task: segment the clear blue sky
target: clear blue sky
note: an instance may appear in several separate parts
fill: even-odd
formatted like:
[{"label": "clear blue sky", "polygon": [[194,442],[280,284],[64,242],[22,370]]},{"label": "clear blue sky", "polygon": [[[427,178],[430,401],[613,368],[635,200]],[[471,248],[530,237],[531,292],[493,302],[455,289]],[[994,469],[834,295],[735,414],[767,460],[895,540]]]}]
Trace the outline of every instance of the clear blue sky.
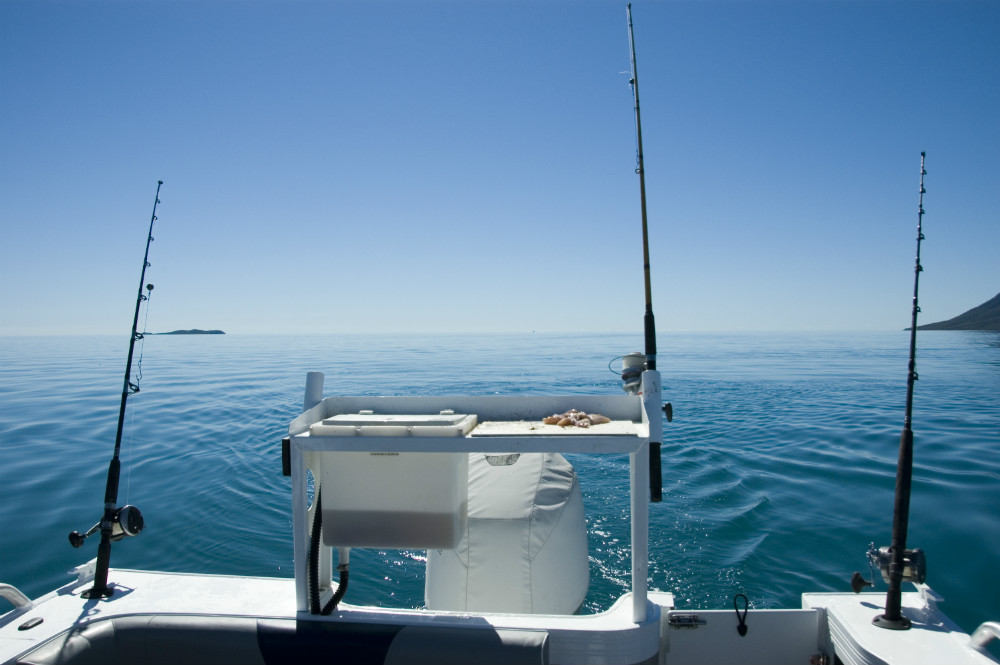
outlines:
[{"label": "clear blue sky", "polygon": [[[58,2],[5,0],[0,12],[0,334],[128,333],[156,180],[164,181],[147,282],[155,283],[149,329],[220,328],[232,333],[458,331],[641,331],[643,301],[639,203],[624,2]],[[658,330],[899,330],[910,322],[920,150],[928,153],[921,323],[955,316],[1000,292],[1000,3],[965,1],[635,2],[633,6],[644,134],[654,299]]]}]

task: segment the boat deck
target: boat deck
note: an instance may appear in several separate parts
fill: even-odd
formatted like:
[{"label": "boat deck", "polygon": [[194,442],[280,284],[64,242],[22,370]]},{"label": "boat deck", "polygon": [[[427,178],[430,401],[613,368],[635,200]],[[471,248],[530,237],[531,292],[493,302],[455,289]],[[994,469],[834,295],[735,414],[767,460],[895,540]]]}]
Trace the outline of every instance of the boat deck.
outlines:
[{"label": "boat deck", "polygon": [[[150,572],[112,569],[110,578],[115,594],[107,600],[87,600],[79,595],[90,587],[90,581],[75,581],[34,601],[34,607],[0,616],[0,664],[17,663],[16,655],[50,642],[62,644],[80,633],[88,637],[96,626],[114,621],[119,634],[137,618],[145,620],[141,630],[160,629],[175,632],[232,637],[242,662],[274,662],[271,658],[256,659],[253,644],[265,654],[278,643],[295,643],[297,648],[315,649],[318,639],[329,641],[326,648],[334,654],[340,641],[360,639],[349,635],[371,635],[375,643],[364,648],[388,649],[404,628],[411,643],[414,635],[423,635],[421,643],[433,642],[435,637],[473,631],[480,637],[465,646],[476,651],[483,648],[506,648],[521,636],[544,638],[545,662],[557,663],[602,662],[640,663],[656,657],[660,646],[660,617],[673,606],[672,594],[651,593],[647,621],[634,624],[628,593],[606,612],[589,615],[476,614],[393,608],[359,607],[343,603],[328,617],[296,611],[295,582],[290,579]],[[200,656],[196,653],[172,654],[166,659],[187,664],[231,662],[210,650]],[[134,660],[156,664],[166,657],[145,652]],[[475,662],[474,653],[457,654],[455,662]],[[48,663],[41,648],[39,657],[26,662]],[[39,617],[44,621],[26,630],[19,630]]]},{"label": "boat deck", "polygon": [[[871,626],[871,619],[882,610],[883,593],[804,593],[802,610],[749,610],[746,636],[738,635],[736,614],[731,610],[677,610],[671,594],[650,591],[647,621],[633,623],[629,593],[607,611],[591,615],[478,614],[342,605],[327,617],[296,611],[295,587],[292,579],[113,570],[110,577],[115,593],[110,599],[88,600],[79,596],[91,583],[82,578],[35,600],[32,606],[0,615],[0,664],[117,663],[216,665],[220,662],[267,663],[288,662],[346,651],[365,655],[358,662],[414,662],[431,653],[435,662],[645,663],[674,663],[682,665],[735,661],[749,665],[768,663],[805,663],[822,653],[836,653],[843,663],[942,662],[972,665],[996,664],[989,655],[970,646],[970,638],[936,608],[937,599],[929,588],[903,594],[903,613],[915,623],[911,631],[889,631]],[[114,659],[99,651],[102,640],[113,645]]]}]

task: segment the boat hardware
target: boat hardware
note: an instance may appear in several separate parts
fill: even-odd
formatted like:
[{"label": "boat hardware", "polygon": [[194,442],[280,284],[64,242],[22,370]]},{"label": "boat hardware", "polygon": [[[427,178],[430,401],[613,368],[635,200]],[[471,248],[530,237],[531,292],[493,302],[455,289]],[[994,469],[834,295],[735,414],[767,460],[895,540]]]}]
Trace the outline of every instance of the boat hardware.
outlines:
[{"label": "boat hardware", "polygon": [[918,305],[919,277],[923,269],[920,260],[921,242],[925,237],[922,231],[923,203],[926,153],[921,152],[918,218],[910,335],[907,387],[904,424],[900,439],[894,502],[894,512],[891,545],[888,550],[889,559],[887,580],[889,587],[887,592],[884,614],[877,615],[873,620],[873,624],[879,627],[894,630],[908,630],[912,622],[901,614],[901,585],[904,580],[908,521],[912,480],[913,452],[913,437],[911,422],[914,384],[918,377],[915,367],[917,320],[920,309]]},{"label": "boat hardware", "polygon": [[[155,212],[160,201],[158,197],[163,181],[158,181],[142,265],[131,333],[113,455],[109,466],[106,486],[103,519],[83,536],[75,531],[68,536],[73,547],[80,547],[85,539],[99,528],[101,532],[93,587],[80,595],[86,598],[108,598],[114,593],[107,583],[110,564],[111,543],[124,537],[138,534],[144,525],[141,514],[134,506],[126,506],[120,509],[116,508],[120,476],[120,452],[128,396],[139,391],[138,382],[131,382],[131,373],[135,342],[144,338],[137,330],[140,308],[143,301],[148,300],[148,296],[143,294],[146,268],[151,266],[148,260],[154,222],[158,219]],[[145,288],[150,295],[153,287],[149,283]]]},{"label": "boat hardware", "polygon": [[18,626],[18,631],[24,631],[29,630],[39,625],[44,622],[44,617],[33,617]]},{"label": "boat hardware", "polygon": [[[638,82],[631,10],[631,2],[626,5],[631,61],[631,75],[630,84],[633,92],[637,150],[637,163],[636,172],[639,177],[643,251],[645,304],[644,325],[645,351],[645,370],[656,370],[656,350],[655,327],[651,293],[649,246],[641,128]],[[651,431],[651,437],[658,437],[649,441],[649,465],[650,499],[653,503],[662,501],[661,457],[660,453],[662,433]]]},{"label": "boat hardware", "polygon": [[698,614],[687,614],[689,613],[680,614],[672,613],[667,621],[670,627],[677,629],[696,629],[698,626],[707,625],[706,621],[699,618]]},{"label": "boat hardware", "polygon": [[285,477],[291,477],[292,473],[291,468],[291,453],[290,444],[291,442],[289,437],[284,437],[281,442],[282,462],[282,475]]},{"label": "boat hardware", "polygon": [[[738,622],[737,631],[740,636],[746,636],[748,629],[746,622],[746,619],[749,608],[749,602],[746,595],[741,593],[734,596],[733,604],[736,612]],[[742,614],[741,615],[738,600],[742,597],[744,605]]]}]

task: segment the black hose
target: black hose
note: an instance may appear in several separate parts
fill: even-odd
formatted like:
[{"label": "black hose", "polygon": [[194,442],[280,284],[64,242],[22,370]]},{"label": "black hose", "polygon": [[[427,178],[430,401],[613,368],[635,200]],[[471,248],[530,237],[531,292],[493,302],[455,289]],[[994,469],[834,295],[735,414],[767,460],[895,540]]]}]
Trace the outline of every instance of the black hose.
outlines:
[{"label": "black hose", "polygon": [[333,596],[323,608],[321,614],[324,615],[329,615],[332,611],[336,609],[346,592],[348,584],[348,570],[346,564],[342,564],[338,566],[340,573],[340,579],[338,587]]},{"label": "black hose", "polygon": [[336,609],[346,592],[348,584],[348,565],[344,563],[339,564],[340,578],[338,587],[326,605],[320,608],[320,594],[318,578],[319,552],[322,533],[322,519],[321,492],[317,491],[310,541],[310,548],[308,560],[308,590],[310,609],[310,614],[317,614],[328,615]]}]

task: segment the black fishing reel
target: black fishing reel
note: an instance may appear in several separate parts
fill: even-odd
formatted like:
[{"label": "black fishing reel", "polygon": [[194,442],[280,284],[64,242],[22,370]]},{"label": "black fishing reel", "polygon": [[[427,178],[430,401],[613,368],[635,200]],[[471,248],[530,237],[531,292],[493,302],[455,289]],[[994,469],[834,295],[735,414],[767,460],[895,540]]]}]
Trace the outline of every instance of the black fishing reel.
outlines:
[{"label": "black fishing reel", "polygon": [[[111,541],[117,541],[124,538],[138,535],[145,527],[143,516],[137,507],[129,504],[115,510],[113,521]],[[93,526],[84,534],[74,531],[68,535],[71,546],[75,548],[81,547],[86,539],[101,528],[100,522]]]}]

